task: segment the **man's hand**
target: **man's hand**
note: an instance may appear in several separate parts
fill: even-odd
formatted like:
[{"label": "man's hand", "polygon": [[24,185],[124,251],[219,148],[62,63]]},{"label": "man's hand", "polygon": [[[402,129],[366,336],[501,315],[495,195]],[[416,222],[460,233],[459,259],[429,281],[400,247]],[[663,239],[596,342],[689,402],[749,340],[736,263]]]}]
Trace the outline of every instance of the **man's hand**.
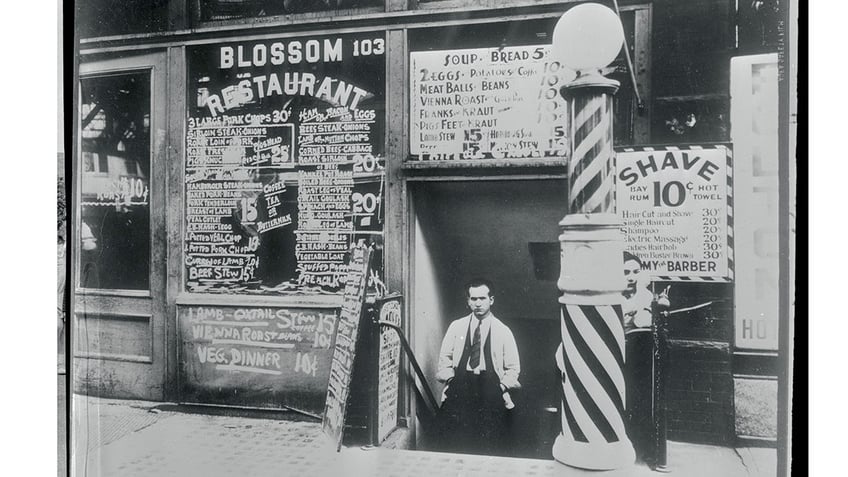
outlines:
[{"label": "man's hand", "polygon": [[437,373],[436,377],[439,382],[446,383],[450,382],[453,378],[455,374],[453,367],[447,367],[439,370]]},{"label": "man's hand", "polygon": [[504,391],[502,395],[503,399],[504,400],[506,409],[513,409],[515,406],[508,391]]}]

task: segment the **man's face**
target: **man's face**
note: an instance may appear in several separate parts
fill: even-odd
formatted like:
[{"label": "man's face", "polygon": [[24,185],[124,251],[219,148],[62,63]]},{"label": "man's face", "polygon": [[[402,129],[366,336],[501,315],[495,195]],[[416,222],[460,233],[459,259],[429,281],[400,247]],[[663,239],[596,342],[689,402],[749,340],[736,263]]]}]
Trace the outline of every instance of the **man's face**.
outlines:
[{"label": "man's face", "polygon": [[494,297],[490,296],[490,291],[488,287],[484,285],[477,287],[470,287],[468,293],[468,305],[474,315],[479,318],[483,318],[489,313],[491,306],[494,302]]},{"label": "man's face", "polygon": [[637,292],[639,286],[646,286],[645,281],[646,277],[638,262],[634,260],[628,260],[624,262],[624,274],[626,282],[626,288],[625,293],[629,294],[633,294]]}]

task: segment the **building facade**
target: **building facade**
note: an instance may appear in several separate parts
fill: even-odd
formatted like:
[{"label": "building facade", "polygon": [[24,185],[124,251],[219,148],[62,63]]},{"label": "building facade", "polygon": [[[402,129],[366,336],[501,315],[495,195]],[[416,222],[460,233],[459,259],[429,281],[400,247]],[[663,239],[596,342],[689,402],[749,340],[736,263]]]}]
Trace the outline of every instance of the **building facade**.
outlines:
[{"label": "building facade", "polygon": [[[431,389],[439,390],[435,375],[440,341],[450,321],[465,314],[463,282],[485,274],[496,283],[496,313],[514,330],[522,360],[523,403],[518,455],[543,457],[558,430],[559,384],[553,356],[559,341],[559,223],[567,209],[570,108],[558,89],[574,76],[558,60],[551,44],[555,23],[577,1],[393,0],[274,1],[268,0],[134,1],[92,0],[77,2],[78,71],[74,99],[74,215],[72,372],[75,392],[105,396],[267,409],[291,409],[318,417],[323,410],[350,246],[364,242],[374,246],[369,289],[403,294],[402,326]],[[698,265],[682,270],[650,268],[656,289],[669,287],[673,310],[668,388],[668,430],[670,439],[728,445],[740,439],[777,443],[779,244],[778,178],[791,173],[778,167],[777,134],[778,43],[781,37],[778,1],[614,1],[625,31],[626,48],[604,73],[621,83],[614,104],[614,135],[619,154],[657,152],[657,172],[679,164],[678,152],[721,149],[721,173],[733,180],[718,200],[722,218],[714,249],[700,239],[705,252],[721,253],[722,274]],[[416,419],[422,408],[405,359],[397,399],[398,427],[410,429],[418,448],[427,448],[427,425]],[[684,197],[660,190],[655,207],[680,205]],[[624,224],[624,236],[639,236],[638,224]]]}]

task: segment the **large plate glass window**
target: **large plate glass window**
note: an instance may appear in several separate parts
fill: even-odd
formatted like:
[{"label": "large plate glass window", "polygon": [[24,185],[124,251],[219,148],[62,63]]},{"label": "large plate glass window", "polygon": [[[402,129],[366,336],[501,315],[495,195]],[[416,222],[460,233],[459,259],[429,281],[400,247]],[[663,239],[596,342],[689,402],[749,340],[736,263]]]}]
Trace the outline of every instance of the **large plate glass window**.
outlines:
[{"label": "large plate glass window", "polygon": [[[189,53],[188,124],[185,169],[185,231],[184,235],[185,285],[188,292],[260,294],[303,293],[338,293],[344,285],[346,253],[356,241],[382,243],[385,133],[385,35],[379,32],[224,43],[193,48]],[[379,286],[381,271],[377,269],[370,285]]]}]

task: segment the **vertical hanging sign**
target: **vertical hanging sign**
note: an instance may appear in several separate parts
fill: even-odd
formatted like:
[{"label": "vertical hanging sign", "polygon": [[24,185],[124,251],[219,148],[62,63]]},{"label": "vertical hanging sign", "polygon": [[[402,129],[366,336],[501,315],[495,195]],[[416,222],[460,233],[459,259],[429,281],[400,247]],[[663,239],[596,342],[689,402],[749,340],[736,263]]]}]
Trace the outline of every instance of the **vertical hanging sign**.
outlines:
[{"label": "vertical hanging sign", "polygon": [[735,346],[740,349],[778,351],[780,249],[779,244],[779,156],[778,63],[777,54],[736,57],[731,60],[731,137],[737,158],[736,179],[737,185],[737,216],[746,218],[737,225],[738,274],[734,285],[735,303]]},{"label": "vertical hanging sign", "polygon": [[343,297],[342,307],[339,315],[330,369],[326,400],[322,425],[323,430],[334,442],[336,449],[340,451],[344,426],[347,401],[355,356],[359,324],[362,313],[371,255],[371,249],[363,245],[356,245],[351,252]]}]

